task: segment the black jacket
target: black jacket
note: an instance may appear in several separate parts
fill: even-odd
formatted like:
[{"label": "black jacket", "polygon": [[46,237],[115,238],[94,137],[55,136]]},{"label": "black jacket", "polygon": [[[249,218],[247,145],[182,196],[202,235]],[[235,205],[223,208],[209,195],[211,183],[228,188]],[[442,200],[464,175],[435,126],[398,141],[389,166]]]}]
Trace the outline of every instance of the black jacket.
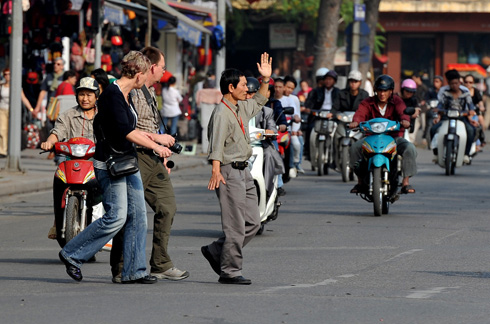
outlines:
[{"label": "black jacket", "polygon": [[369,95],[366,90],[360,89],[358,94],[355,98],[353,102],[351,102],[350,90],[347,88],[340,91],[336,101],[333,102],[332,112],[335,116],[338,113],[348,111],[356,111],[361,101],[369,97]]},{"label": "black jacket", "polygon": [[[320,110],[322,107],[324,101],[325,93],[325,88],[323,87],[317,87],[310,92],[305,103],[305,107],[314,110]],[[332,108],[335,101],[336,101],[340,91],[337,87],[334,87],[332,93]]]}]

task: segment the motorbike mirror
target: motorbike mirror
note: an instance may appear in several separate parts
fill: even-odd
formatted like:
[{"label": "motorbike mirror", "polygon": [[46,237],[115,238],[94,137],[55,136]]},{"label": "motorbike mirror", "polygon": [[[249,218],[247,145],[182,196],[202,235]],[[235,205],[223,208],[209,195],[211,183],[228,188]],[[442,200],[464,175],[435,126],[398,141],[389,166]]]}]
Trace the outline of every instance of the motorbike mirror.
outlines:
[{"label": "motorbike mirror", "polygon": [[284,107],[284,114],[290,115],[294,114],[294,107]]},{"label": "motorbike mirror", "polygon": [[410,116],[414,114],[416,110],[415,107],[408,107],[404,110],[404,114],[408,115]]}]

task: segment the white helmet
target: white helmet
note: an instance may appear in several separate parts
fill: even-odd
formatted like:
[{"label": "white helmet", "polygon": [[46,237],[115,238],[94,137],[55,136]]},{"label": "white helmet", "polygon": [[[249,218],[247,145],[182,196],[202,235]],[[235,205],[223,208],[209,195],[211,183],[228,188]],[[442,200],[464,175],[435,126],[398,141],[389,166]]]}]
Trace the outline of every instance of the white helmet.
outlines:
[{"label": "white helmet", "polygon": [[318,77],[322,77],[323,78],[329,71],[329,69],[325,67],[323,67],[319,68],[316,72],[315,75],[318,79]]},{"label": "white helmet", "polygon": [[362,75],[360,71],[356,70],[351,70],[349,74],[347,79],[350,80],[361,81],[362,79]]}]

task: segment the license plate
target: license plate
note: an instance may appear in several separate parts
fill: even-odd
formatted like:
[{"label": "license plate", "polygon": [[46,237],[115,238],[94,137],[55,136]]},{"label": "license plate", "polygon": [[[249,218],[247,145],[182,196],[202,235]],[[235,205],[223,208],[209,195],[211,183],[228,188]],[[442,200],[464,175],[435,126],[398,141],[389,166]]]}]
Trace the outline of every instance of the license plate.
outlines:
[{"label": "license plate", "polygon": [[326,140],[326,136],[324,135],[319,135],[319,138],[317,139],[321,140],[319,141]]}]

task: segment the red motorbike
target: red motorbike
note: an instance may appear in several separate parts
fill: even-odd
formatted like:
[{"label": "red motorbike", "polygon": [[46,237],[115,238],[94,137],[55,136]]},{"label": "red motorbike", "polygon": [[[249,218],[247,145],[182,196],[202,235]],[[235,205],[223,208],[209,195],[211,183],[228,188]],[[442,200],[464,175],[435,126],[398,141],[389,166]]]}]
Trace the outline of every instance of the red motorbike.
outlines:
[{"label": "red motorbike", "polygon": [[95,143],[89,139],[81,137],[74,137],[65,142],[59,142],[55,143],[54,150],[56,154],[65,156],[67,159],[59,164],[54,176],[53,189],[53,195],[58,244],[62,247],[82,231],[92,220],[92,207],[99,202],[95,200],[100,199],[98,193],[98,184],[95,175],[93,164],[89,159],[95,154]]}]

